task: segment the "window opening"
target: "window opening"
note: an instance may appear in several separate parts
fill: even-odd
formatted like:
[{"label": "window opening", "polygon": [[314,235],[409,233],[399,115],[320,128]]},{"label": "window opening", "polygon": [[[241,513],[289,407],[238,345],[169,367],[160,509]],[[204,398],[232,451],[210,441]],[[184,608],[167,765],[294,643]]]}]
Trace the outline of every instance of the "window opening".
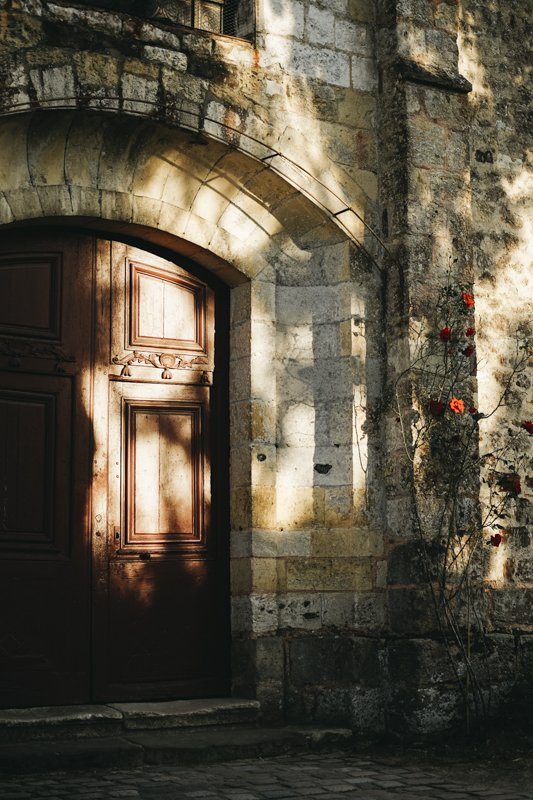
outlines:
[{"label": "window opening", "polygon": [[253,38],[254,28],[254,0],[94,0],[83,4],[113,11],[127,13],[147,19],[184,26],[196,29],[248,39]]}]

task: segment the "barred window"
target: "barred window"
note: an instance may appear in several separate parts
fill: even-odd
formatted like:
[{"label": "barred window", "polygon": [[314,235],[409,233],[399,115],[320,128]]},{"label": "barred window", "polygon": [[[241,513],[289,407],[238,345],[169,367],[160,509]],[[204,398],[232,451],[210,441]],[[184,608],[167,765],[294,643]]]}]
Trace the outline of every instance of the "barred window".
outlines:
[{"label": "barred window", "polygon": [[84,4],[131,14],[147,19],[171,23],[202,30],[248,39],[252,39],[254,32],[254,0],[94,0]]}]

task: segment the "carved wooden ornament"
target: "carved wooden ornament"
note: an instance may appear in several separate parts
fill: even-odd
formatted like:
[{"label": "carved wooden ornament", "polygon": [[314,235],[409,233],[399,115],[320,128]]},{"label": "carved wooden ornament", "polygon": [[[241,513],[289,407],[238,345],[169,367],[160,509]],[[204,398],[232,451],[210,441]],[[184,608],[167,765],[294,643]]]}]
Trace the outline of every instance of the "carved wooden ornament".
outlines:
[{"label": "carved wooden ornament", "polygon": [[130,366],[135,364],[163,369],[161,377],[164,379],[172,379],[173,376],[172,369],[200,369],[204,367],[209,363],[205,356],[186,357],[175,354],[163,353],[159,354],[153,353],[145,353],[138,351],[134,351],[131,353],[126,353],[123,357],[114,356],[112,360],[114,364],[122,365],[121,377],[131,377],[131,373]]}]

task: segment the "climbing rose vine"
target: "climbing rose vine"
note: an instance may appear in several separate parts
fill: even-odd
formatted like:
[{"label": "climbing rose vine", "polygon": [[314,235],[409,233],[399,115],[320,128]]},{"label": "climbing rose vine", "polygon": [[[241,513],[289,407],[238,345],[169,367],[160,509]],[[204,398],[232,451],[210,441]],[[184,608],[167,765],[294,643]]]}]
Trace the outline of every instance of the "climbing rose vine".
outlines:
[{"label": "climbing rose vine", "polygon": [[419,541],[419,549],[442,635],[464,698],[468,716],[473,711],[478,721],[486,719],[490,700],[490,679],[483,680],[483,659],[472,658],[472,650],[484,638],[483,613],[478,607],[490,552],[504,545],[511,534],[507,522],[520,500],[527,461],[528,437],[533,434],[533,421],[508,418],[505,432],[491,432],[490,420],[501,409],[508,408],[509,394],[517,389],[531,354],[531,345],[524,331],[517,330],[515,338],[516,351],[509,359],[508,375],[500,380],[502,389],[492,408],[479,408],[476,399],[477,384],[476,327],[474,323],[475,297],[468,288],[448,282],[439,293],[434,318],[424,325],[413,325],[411,332],[412,356],[408,366],[395,381],[393,392],[407,458],[413,463],[416,477],[412,487],[413,518]]}]

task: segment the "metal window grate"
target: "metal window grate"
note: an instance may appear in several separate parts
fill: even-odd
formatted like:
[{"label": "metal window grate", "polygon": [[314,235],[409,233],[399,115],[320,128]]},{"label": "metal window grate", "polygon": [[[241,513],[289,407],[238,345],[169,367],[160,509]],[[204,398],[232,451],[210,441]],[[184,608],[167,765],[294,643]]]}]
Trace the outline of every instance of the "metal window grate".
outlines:
[{"label": "metal window grate", "polygon": [[131,14],[147,19],[159,20],[197,29],[248,39],[252,39],[254,34],[254,0],[93,0],[82,4]]}]

